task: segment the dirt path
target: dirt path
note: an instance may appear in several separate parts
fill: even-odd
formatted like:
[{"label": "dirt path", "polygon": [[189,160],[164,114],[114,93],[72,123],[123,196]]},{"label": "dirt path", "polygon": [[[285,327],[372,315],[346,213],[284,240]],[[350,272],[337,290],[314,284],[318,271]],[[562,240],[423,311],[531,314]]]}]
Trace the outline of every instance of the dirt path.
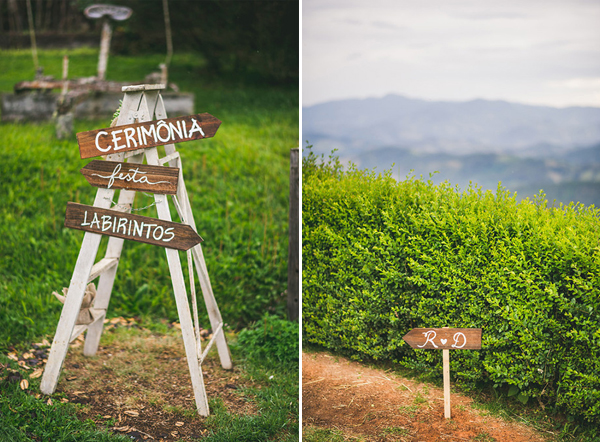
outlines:
[{"label": "dirt path", "polygon": [[303,389],[302,394],[303,428],[308,426],[341,430],[346,437],[360,437],[367,442],[376,441],[435,442],[439,441],[520,442],[541,442],[546,440],[533,430],[513,422],[507,422],[470,407],[472,399],[456,394],[451,394],[452,419],[444,419],[443,389],[416,381],[400,377],[388,371],[373,369],[359,363],[324,353],[303,353],[302,366]]}]

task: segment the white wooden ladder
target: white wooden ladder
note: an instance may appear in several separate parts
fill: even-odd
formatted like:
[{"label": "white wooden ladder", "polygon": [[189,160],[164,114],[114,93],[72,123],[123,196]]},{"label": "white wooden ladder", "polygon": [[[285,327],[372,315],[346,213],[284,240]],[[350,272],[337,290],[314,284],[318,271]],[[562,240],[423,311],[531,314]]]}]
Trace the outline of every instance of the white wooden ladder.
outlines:
[{"label": "white wooden ladder", "polygon": [[[87,356],[93,356],[97,351],[124,241],[121,237],[109,237],[105,257],[95,262],[102,235],[95,233],[85,232],[80,250],[41,383],[41,393],[51,394],[55,391],[70,342],[87,329],[83,353]],[[181,263],[177,249],[165,248],[180,322],[187,359],[198,412],[202,417],[210,414],[200,365],[213,343],[216,344],[222,367],[227,370],[233,367],[223,328],[223,322],[212,289],[201,246],[198,244],[188,251],[188,262],[190,269],[190,289],[195,301],[195,291],[193,277],[195,267],[213,332],[213,336],[206,349],[201,351],[198,330],[194,331]],[[168,118],[160,92],[162,85],[140,85],[123,87],[125,93],[116,126],[148,121]],[[145,156],[148,165],[167,165],[179,168],[178,190],[173,200],[181,222],[189,225],[197,231],[183,177],[180,158],[174,144],[164,146],[166,156],[160,159],[156,146],[124,153],[109,154],[106,159],[112,161],[126,161],[141,164]],[[76,320],[80,311],[87,284],[99,277],[97,294],[90,312],[95,320],[90,325],[76,325]],[[116,189],[99,188],[93,206],[110,210]],[[131,211],[136,191],[120,190],[118,203],[112,210]],[[166,195],[154,194],[159,220],[172,221]],[[195,302],[193,302],[194,314],[197,314]]]}]

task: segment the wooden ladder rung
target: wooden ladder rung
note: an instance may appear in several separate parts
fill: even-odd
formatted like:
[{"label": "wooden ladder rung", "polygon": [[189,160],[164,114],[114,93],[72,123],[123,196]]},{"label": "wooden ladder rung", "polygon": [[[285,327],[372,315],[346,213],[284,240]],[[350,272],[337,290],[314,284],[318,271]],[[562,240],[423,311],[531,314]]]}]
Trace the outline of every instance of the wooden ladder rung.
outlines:
[{"label": "wooden ladder rung", "polygon": [[95,318],[95,320],[89,324],[77,324],[74,328],[70,338],[69,342],[73,342],[78,336],[87,330],[90,326],[94,324],[100,320],[104,321],[106,309],[90,309],[90,310]]},{"label": "wooden ladder rung", "polygon": [[159,159],[158,162],[162,165],[175,159],[181,158],[180,157],[179,152],[175,152],[173,153],[168,155],[164,157]]},{"label": "wooden ladder rung", "polygon": [[95,279],[103,273],[117,264],[120,258],[110,258],[106,257],[95,263],[88,279],[88,283]]},{"label": "wooden ladder rung", "polygon": [[213,336],[209,342],[207,346],[200,357],[199,358],[199,362],[201,365],[203,361],[207,355],[213,344],[218,334],[221,330],[223,326],[223,322],[221,322],[218,326],[213,332]]}]

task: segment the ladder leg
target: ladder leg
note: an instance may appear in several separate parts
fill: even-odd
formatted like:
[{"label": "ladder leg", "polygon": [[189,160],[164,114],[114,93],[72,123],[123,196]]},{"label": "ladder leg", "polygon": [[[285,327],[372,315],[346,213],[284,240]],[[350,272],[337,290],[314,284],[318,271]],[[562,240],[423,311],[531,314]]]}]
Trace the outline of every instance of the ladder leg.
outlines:
[{"label": "ladder leg", "polygon": [[[97,351],[103,330],[104,320],[109,303],[113,287],[119,262],[101,275],[99,280],[96,297],[93,308],[104,310],[102,317],[90,325],[87,331],[83,352],[84,356],[94,356]],[[124,239],[116,237],[109,237],[105,258],[120,258],[124,242]],[[135,197],[135,192],[123,190],[119,194],[118,206],[131,206]],[[142,158],[141,155],[133,161],[129,162],[141,162]]]},{"label": "ladder leg", "polygon": [[[215,298],[213,292],[208,272],[200,243],[192,249],[197,273],[212,330],[219,330],[215,338],[220,361],[223,368],[229,370],[233,368],[231,356],[226,340],[224,327],[218,327],[222,322],[222,318]],[[180,170],[177,194],[177,196],[180,205],[177,209],[184,212],[179,214],[181,219],[191,226],[196,232],[197,230],[183,176],[181,164],[177,164]],[[171,148],[175,152],[174,146],[165,146],[166,151],[170,153]],[[178,159],[174,161],[181,163]]]},{"label": "ladder leg", "polygon": [[[212,330],[217,330],[223,321],[213,294],[200,243],[191,250],[193,255],[196,268],[208,314]],[[215,341],[217,348],[221,364],[224,369],[231,370],[233,366],[230,352],[225,338],[224,327],[220,327],[219,331],[215,337]]]},{"label": "ladder leg", "polygon": [[94,263],[102,235],[86,232],[82,244],[68,291],[54,338],[46,367],[44,371],[40,388],[41,392],[48,395],[55,391],[63,364],[67,353],[70,340],[81,306],[90,273]]},{"label": "ladder leg", "polygon": [[[96,297],[93,308],[104,310],[100,318],[93,323],[89,325],[85,338],[83,353],[86,356],[94,356],[97,351],[103,330],[104,320],[106,316],[106,311],[108,307],[113,286],[117,270],[118,264],[112,267],[100,276]],[[121,238],[121,248],[123,241]]]},{"label": "ladder leg", "polygon": [[208,402],[201,369],[199,364],[197,351],[190,310],[188,302],[181,264],[177,250],[167,248],[166,251],[178,312],[187,360],[189,369],[198,413],[202,416],[209,416],[209,411]]}]

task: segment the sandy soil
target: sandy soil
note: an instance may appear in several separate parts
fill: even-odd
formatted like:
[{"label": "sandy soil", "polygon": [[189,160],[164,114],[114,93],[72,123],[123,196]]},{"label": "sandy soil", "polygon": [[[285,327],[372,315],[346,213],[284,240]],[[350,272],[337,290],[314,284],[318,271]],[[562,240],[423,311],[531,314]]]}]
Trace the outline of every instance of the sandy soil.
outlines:
[{"label": "sandy soil", "polygon": [[471,407],[472,399],[452,392],[451,397],[451,419],[444,419],[443,389],[398,376],[389,371],[374,369],[360,363],[325,353],[304,353],[302,361],[302,408],[303,428],[309,426],[341,430],[346,437],[362,437],[366,442],[377,441],[435,442],[439,441],[522,442],[541,442],[546,440],[534,430],[514,422],[508,422],[488,415],[484,412]]}]

